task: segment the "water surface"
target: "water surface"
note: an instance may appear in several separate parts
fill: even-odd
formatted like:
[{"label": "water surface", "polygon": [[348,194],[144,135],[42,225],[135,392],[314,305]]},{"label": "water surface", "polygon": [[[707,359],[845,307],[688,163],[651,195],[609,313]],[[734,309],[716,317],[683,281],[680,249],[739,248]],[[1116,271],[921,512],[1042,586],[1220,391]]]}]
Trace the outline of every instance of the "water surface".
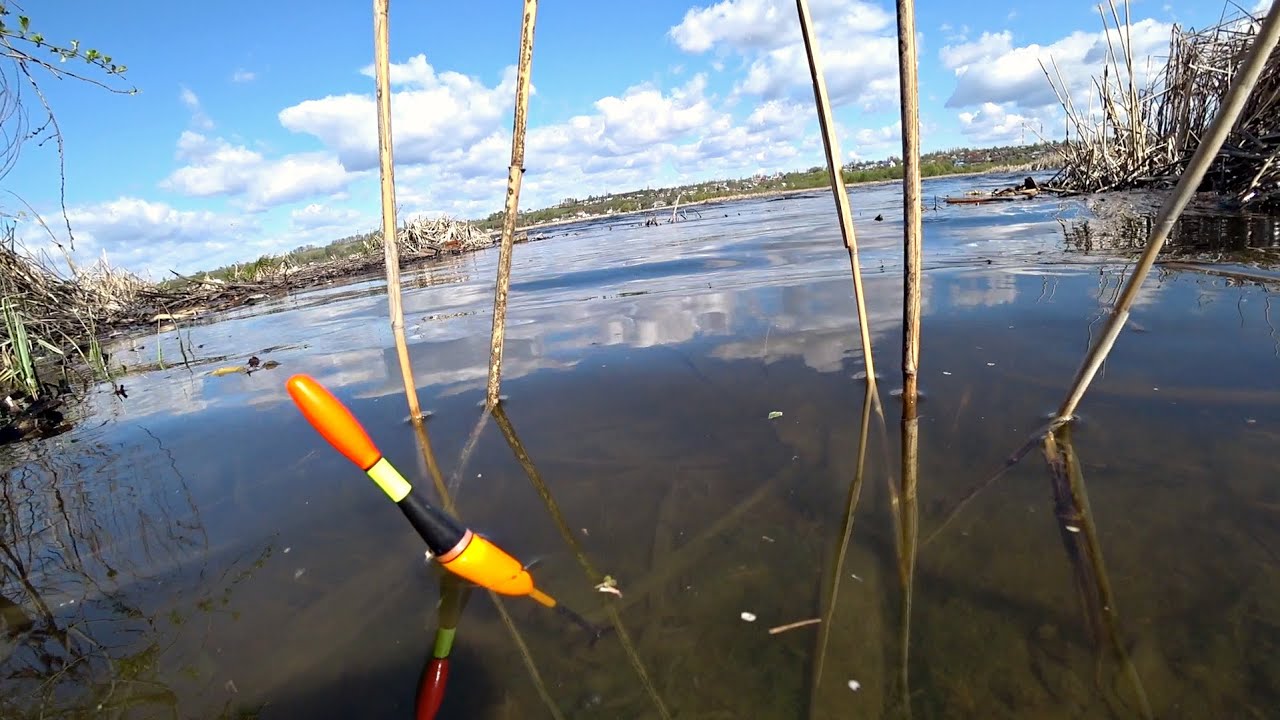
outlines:
[{"label": "water surface", "polygon": [[[406,277],[405,318],[434,461],[463,519],[536,567],[538,585],[613,633],[591,646],[580,629],[528,600],[472,594],[458,630],[443,718],[553,717],[594,718],[1006,717],[1092,718],[1141,716],[1135,681],[1156,717],[1266,717],[1280,700],[1280,498],[1273,451],[1280,436],[1280,347],[1271,287],[1188,271],[1153,272],[1113,353],[1085,399],[1071,445],[1083,483],[1066,494],[1038,448],[995,482],[985,482],[1058,406],[1125,275],[1142,227],[1101,234],[1081,201],[1049,199],[989,206],[933,207],[932,197],[1017,183],[1017,176],[928,180],[918,484],[904,493],[900,453],[901,215],[897,185],[861,187],[852,192],[886,420],[871,419],[864,475],[854,496],[865,387],[849,270],[828,193],[701,206],[688,222],[645,228],[634,217],[563,227],[515,251],[503,390],[510,434],[488,419],[469,451],[486,377],[496,251],[445,259]],[[115,361],[140,366],[164,358],[165,368],[125,377],[127,399],[102,388],[75,410],[76,430],[53,439],[3,449],[0,716],[115,717],[408,718],[435,631],[441,577],[403,517],[367,479],[322,442],[289,401],[283,383],[292,372],[311,373],[347,402],[394,463],[432,498],[439,498],[406,411],[381,282],[373,280],[299,294],[215,321],[130,341],[114,350]],[[281,365],[249,375],[210,375],[253,354]],[[590,571],[617,579],[622,598],[596,592]],[[1243,244],[1272,253],[1278,242],[1260,231]],[[820,616],[824,622],[770,635],[769,628]],[[517,460],[513,445],[529,456],[537,482]],[[177,334],[198,362],[184,367]],[[1204,240],[1190,231],[1174,250]],[[1088,499],[1084,516],[1064,507]]]}]

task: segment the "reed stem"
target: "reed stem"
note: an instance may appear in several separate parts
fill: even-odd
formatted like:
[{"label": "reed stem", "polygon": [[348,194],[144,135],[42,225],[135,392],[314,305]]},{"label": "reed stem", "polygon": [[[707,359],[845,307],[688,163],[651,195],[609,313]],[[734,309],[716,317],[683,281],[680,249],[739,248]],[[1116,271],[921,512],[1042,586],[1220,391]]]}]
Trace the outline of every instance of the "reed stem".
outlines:
[{"label": "reed stem", "polygon": [[509,290],[514,237],[517,220],[520,187],[524,169],[525,138],[535,24],[538,0],[524,0],[524,5],[513,128],[512,146],[495,291],[490,362],[486,394],[486,404],[490,409],[498,404],[505,334],[505,322]]},{"label": "reed stem", "polygon": [[921,280],[922,264],[922,225],[919,114],[916,38],[913,0],[897,0],[899,51],[900,99],[903,155],[904,255],[903,394],[904,417],[914,419],[916,413],[918,364],[920,359],[922,296]]},{"label": "reed stem", "polygon": [[834,130],[834,121],[820,59],[820,53],[807,0],[797,0],[797,10],[811,76],[820,127],[824,145],[832,190],[843,239],[848,253],[854,286],[862,350],[867,374],[867,383],[875,394],[876,380],[869,327],[868,312],[865,301],[856,236],[846,187],[844,183],[840,146]]},{"label": "reed stem", "polygon": [[1274,4],[1270,9],[1238,73],[1233,79],[1220,108],[1172,193],[1163,203],[1152,228],[1146,248],[1118,300],[1105,331],[1092,347],[1078,371],[1071,388],[1059,409],[1053,424],[1054,428],[1070,421],[1090,383],[1105,360],[1128,317],[1142,283],[1149,273],[1173,226],[1197,190],[1239,116],[1280,37],[1280,14]]},{"label": "reed stem", "polygon": [[375,75],[377,110],[383,235],[390,320],[411,420],[415,424],[421,422],[422,414],[404,332],[396,214],[389,77],[389,35],[388,12],[389,0],[373,0],[374,23]]}]

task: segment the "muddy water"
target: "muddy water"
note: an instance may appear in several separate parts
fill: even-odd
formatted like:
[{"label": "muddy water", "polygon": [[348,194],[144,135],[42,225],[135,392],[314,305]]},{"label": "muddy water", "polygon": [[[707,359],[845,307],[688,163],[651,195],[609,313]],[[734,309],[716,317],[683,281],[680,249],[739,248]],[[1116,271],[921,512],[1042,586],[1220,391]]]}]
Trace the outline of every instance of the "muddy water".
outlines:
[{"label": "muddy water", "polygon": [[[592,646],[581,629],[530,601],[471,594],[457,630],[441,718],[691,718],[1004,717],[1267,717],[1280,700],[1280,510],[1274,449],[1280,438],[1280,320],[1267,287],[1186,271],[1154,273],[1062,452],[1071,470],[1055,476],[1039,448],[994,482],[986,481],[1058,405],[1122,278],[1133,237],[1099,241],[1081,202],[1053,200],[928,211],[918,480],[904,489],[899,447],[900,215],[896,186],[854,192],[886,421],[871,413],[864,471],[856,487],[865,388],[848,269],[827,194],[701,207],[688,223],[650,228],[596,222],[517,248],[507,342],[505,428],[481,417],[495,252],[449,259],[408,277],[405,302],[412,357],[439,477],[464,520],[535,566],[539,586],[610,632]],[[74,432],[3,451],[0,716],[408,718],[435,635],[442,579],[403,517],[367,479],[323,444],[288,401],[283,382],[295,371],[313,374],[351,406],[392,461],[432,498],[439,498],[420,442],[409,425],[379,282],[302,294],[179,333],[195,363],[184,366],[174,330],[114,348],[115,362],[139,366],[164,358],[165,368],[124,377],[127,399],[102,390],[76,409]],[[926,182],[929,198],[1021,180],[1000,176]],[[281,365],[250,374],[210,375],[253,354]],[[592,589],[605,573],[616,579],[621,598]],[[769,628],[814,618],[823,621],[771,635]]]}]

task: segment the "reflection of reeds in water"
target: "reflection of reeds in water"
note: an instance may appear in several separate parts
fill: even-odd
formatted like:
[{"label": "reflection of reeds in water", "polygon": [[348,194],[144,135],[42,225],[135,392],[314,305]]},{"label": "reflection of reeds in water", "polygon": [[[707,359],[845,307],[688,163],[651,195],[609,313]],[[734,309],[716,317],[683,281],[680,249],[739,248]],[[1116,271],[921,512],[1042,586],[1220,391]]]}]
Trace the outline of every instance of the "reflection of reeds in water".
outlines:
[{"label": "reflection of reeds in water", "polygon": [[901,485],[896,489],[890,480],[890,494],[893,511],[899,578],[901,588],[900,609],[899,663],[897,680],[900,697],[899,711],[907,717],[911,716],[909,672],[910,626],[913,598],[915,565],[918,547],[918,503],[917,496],[918,474],[918,418],[912,405],[909,413],[904,412],[901,427]]},{"label": "reflection of reeds in water", "polygon": [[1136,711],[1145,719],[1153,716],[1141,679],[1129,657],[1121,634],[1119,618],[1090,509],[1083,476],[1071,437],[1071,427],[1065,426],[1045,437],[1042,449],[1048,466],[1061,538],[1070,561],[1081,602],[1085,625],[1099,654],[1099,681],[1101,677],[1103,644],[1108,646],[1129,685]]},{"label": "reflection of reeds in water", "polygon": [[[0,476],[0,633],[6,650],[0,657],[0,675],[5,678],[0,700],[0,718],[83,718],[85,708],[99,707],[104,716],[176,714],[177,693],[157,676],[183,662],[182,656],[173,652],[178,627],[192,627],[190,613],[222,613],[235,587],[262,566],[270,552],[268,547],[246,567],[229,566],[212,579],[202,582],[200,595],[161,611],[154,596],[139,589],[183,567],[198,566],[201,574],[217,571],[209,566],[209,545],[201,516],[183,476],[176,469],[166,478],[129,465],[129,454],[120,448],[85,443],[76,455],[39,455]],[[95,478],[112,477],[111,486]]]},{"label": "reflection of reeds in water", "polygon": [[859,503],[864,477],[866,453],[873,401],[873,387],[869,383],[864,394],[855,474],[850,484],[840,533],[830,574],[826,578],[827,587],[822,595],[826,598],[824,607],[821,612],[821,626],[816,642],[810,690],[810,718],[816,713],[818,692],[823,680],[825,663],[845,560],[854,524],[853,520]]},{"label": "reflection of reeds in water", "polygon": [[[550,694],[533,657],[532,654],[510,615],[501,596],[496,592],[485,589],[513,641],[540,698],[551,716],[557,720],[563,720],[563,715]],[[438,465],[426,427],[423,423],[414,423],[415,434],[425,467],[423,469],[431,478],[446,511],[457,518],[455,504]]]},{"label": "reflection of reeds in water", "polygon": [[[503,407],[499,404],[493,408],[493,416],[521,466],[540,497],[544,502],[557,528],[582,567],[590,584],[597,585],[605,578],[593,566],[562,514],[550,491],[516,433]],[[670,718],[670,714],[654,686],[614,605],[606,604],[606,613],[632,666],[659,714],[663,718]]]}]

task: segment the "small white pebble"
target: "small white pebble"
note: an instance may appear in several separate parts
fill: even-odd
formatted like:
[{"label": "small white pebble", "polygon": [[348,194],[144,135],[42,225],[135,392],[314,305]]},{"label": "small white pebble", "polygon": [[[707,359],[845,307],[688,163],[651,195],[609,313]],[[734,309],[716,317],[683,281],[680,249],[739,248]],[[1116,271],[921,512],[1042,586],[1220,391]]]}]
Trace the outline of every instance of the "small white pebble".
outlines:
[{"label": "small white pebble", "polygon": [[987,365],[989,367],[993,367],[997,363],[993,362],[988,362]]},{"label": "small white pebble", "polygon": [[741,619],[747,622],[754,622],[757,618],[755,614],[748,612],[741,612]]},{"label": "small white pebble", "polygon": [[1159,391],[1159,388],[1157,387],[1153,387],[1153,391]]},{"label": "small white pebble", "polygon": [[305,572],[305,568],[300,568],[295,571],[294,576],[295,580],[299,579]]},{"label": "small white pebble", "polygon": [[764,535],[762,535],[762,539],[768,542],[774,542],[776,541],[772,538],[768,536]]},{"label": "small white pebble", "polygon": [[482,474],[481,473],[477,473],[477,478],[482,478]]},{"label": "small white pebble", "polygon": [[283,553],[287,554],[291,551],[291,547],[286,547],[283,551]]},{"label": "small white pebble", "polygon": [[850,680],[848,683],[848,687],[853,691],[858,691],[862,685],[856,680]]},{"label": "small white pebble", "polygon": [[952,374],[951,372],[947,371],[942,371],[942,374],[946,376],[951,376]]},{"label": "small white pebble", "polygon": [[1064,527],[1070,532],[1075,533],[1080,533],[1080,528],[1072,525],[1068,525]]}]

